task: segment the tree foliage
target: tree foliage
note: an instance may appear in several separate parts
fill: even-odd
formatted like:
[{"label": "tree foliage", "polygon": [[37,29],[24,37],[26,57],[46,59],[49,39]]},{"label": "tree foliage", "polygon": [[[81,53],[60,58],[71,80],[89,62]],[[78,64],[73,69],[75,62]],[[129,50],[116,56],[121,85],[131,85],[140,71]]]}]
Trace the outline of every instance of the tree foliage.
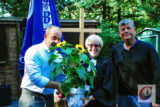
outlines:
[{"label": "tree foliage", "polygon": [[[125,18],[129,18],[135,21],[137,27],[141,29],[140,30],[147,26],[150,27],[156,27],[160,26],[159,23],[160,23],[158,19],[160,18],[160,0],[55,0],[55,2],[58,14],[60,19],[78,19],[79,17],[79,10],[82,6],[85,10],[85,18],[88,19],[97,19],[102,22],[103,21],[104,22],[108,21],[114,25],[117,25],[120,20]],[[13,16],[18,17],[26,17],[28,12],[29,2],[31,0],[1,0],[0,3],[2,10],[0,14],[2,15],[8,12]]]},{"label": "tree foliage", "polygon": [[2,10],[2,15],[1,13],[2,17],[4,13],[5,14],[7,12],[9,12],[12,16],[17,17],[26,17],[28,12],[29,2],[29,0],[1,0],[0,2],[0,6]]},{"label": "tree foliage", "polygon": [[159,28],[160,24],[160,19],[159,21],[160,17],[160,0],[150,0],[152,1],[148,0],[142,0],[141,7],[142,10],[146,12],[145,13],[147,17],[146,17],[148,21],[147,23],[148,27],[157,27],[158,26]]},{"label": "tree foliage", "polygon": [[75,2],[72,0],[55,0],[56,7],[57,9],[58,15],[60,19],[77,19],[79,16],[79,9],[77,9],[76,2]]},{"label": "tree foliage", "polygon": [[[110,53],[111,49],[111,48],[114,43],[119,41],[118,28],[118,22],[123,19],[127,18],[133,20],[137,29],[137,33],[138,32],[147,27],[160,27],[160,0],[54,0],[55,2],[59,18],[62,19],[79,19],[79,9],[83,7],[85,11],[85,19],[97,19],[100,23],[100,28],[102,29],[102,33],[100,35],[103,39],[106,47],[103,53]],[[26,17],[27,15],[28,10],[29,2],[28,0],[1,0],[0,3],[2,10],[0,13],[1,15],[7,12],[11,13],[13,15],[11,16],[22,17]],[[109,55],[107,54],[107,56],[111,56]]]}]

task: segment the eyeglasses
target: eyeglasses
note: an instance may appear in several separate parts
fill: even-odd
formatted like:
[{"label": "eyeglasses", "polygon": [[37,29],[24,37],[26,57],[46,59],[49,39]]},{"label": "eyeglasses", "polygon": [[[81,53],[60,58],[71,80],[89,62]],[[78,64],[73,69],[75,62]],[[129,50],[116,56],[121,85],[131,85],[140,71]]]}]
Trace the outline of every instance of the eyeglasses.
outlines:
[{"label": "eyeglasses", "polygon": [[101,45],[97,44],[88,44],[88,45],[91,49],[93,46],[96,47],[101,47]]}]

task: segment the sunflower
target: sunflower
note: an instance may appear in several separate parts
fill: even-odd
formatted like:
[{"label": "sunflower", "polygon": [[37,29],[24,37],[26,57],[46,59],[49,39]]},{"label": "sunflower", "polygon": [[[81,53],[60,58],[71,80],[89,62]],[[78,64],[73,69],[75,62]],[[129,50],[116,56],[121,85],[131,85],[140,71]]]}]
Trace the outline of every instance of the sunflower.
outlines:
[{"label": "sunflower", "polygon": [[85,50],[83,46],[79,44],[76,44],[76,47],[82,54]]},{"label": "sunflower", "polygon": [[64,41],[59,43],[55,46],[59,47],[63,47],[66,43],[66,41]]}]

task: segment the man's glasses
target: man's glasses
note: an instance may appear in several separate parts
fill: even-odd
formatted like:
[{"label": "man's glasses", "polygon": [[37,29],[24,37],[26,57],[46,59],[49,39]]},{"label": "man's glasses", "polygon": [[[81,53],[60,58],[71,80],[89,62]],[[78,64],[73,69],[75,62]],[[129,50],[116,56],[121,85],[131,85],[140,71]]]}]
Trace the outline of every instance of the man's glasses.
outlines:
[{"label": "man's glasses", "polygon": [[88,44],[88,46],[92,48],[93,46],[96,47],[101,47],[101,45],[97,44]]}]

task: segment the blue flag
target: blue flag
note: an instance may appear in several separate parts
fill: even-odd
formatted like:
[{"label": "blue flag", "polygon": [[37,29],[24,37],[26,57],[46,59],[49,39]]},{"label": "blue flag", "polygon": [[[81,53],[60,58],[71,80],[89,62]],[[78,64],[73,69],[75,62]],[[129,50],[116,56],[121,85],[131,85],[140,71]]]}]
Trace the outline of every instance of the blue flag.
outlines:
[{"label": "blue flag", "polygon": [[[55,0],[30,0],[30,5],[27,20],[25,32],[23,43],[23,45],[21,53],[18,64],[19,64],[19,68],[18,72],[21,77],[23,77],[24,69],[24,57],[26,50],[31,46],[40,43],[44,40],[44,35],[47,28],[51,25],[57,26],[60,27],[60,23],[58,17],[56,7],[54,1]],[[63,34],[62,37],[61,41],[63,41]]]}]

